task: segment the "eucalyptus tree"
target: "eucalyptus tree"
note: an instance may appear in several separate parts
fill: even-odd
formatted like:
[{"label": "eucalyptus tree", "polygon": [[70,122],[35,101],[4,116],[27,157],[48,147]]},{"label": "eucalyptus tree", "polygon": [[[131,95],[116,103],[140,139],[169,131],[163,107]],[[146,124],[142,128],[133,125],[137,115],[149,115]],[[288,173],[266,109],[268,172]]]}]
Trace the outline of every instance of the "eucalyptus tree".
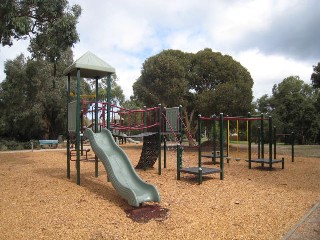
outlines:
[{"label": "eucalyptus tree", "polygon": [[313,66],[313,72],[311,76],[312,83],[314,88],[320,88],[320,62],[317,62],[319,63],[315,66]]},{"label": "eucalyptus tree", "polygon": [[252,89],[253,81],[248,71],[239,63],[234,60],[229,56],[214,52],[210,49],[205,49],[194,54],[192,53],[187,53],[177,50],[166,50],[154,56],[149,58],[143,63],[141,75],[133,85],[134,95],[139,101],[147,105],[154,105],[161,103],[168,107],[182,105],[184,110],[184,114],[183,118],[188,132],[194,135],[197,128],[195,120],[195,116],[199,113],[209,116],[215,113],[224,112],[238,115],[251,110],[252,94]]},{"label": "eucalyptus tree", "polygon": [[1,18],[0,25],[0,41],[3,46],[9,45],[9,46],[13,45],[14,41],[29,38],[30,42],[28,49],[34,59],[45,60],[52,64],[51,74],[54,78],[51,79],[53,87],[55,89],[57,70],[57,65],[64,53],[66,51],[76,43],[79,41],[79,35],[76,28],[80,14],[81,16],[81,7],[78,5],[69,6],[68,1],[66,0],[26,0],[22,1],[16,0],[3,0],[0,5]]},{"label": "eucalyptus tree", "polygon": [[319,117],[316,108],[317,90],[313,89],[311,85],[307,84],[297,76],[291,76],[286,78],[280,83],[273,86],[271,102],[272,114],[282,123],[279,127],[283,132],[288,133],[294,131],[300,144],[313,143],[319,134],[320,128]]},{"label": "eucalyptus tree", "polygon": [[[65,133],[66,123],[66,106],[67,102],[66,87],[66,77],[62,74],[64,69],[72,63],[72,52],[70,50],[65,52],[62,59],[57,64],[57,70],[58,74],[55,78],[58,80],[55,88],[52,90],[52,78],[50,64],[44,60],[36,60],[25,58],[22,54],[13,60],[7,60],[5,63],[5,71],[6,77],[4,81],[0,83],[0,104],[1,106],[0,113],[2,117],[1,134],[4,136],[24,141],[26,140],[44,138],[57,138],[57,136]],[[88,94],[91,90],[88,84],[82,80],[81,83],[81,90],[84,94]],[[76,89],[75,85],[76,81],[71,81],[71,88]]]}]

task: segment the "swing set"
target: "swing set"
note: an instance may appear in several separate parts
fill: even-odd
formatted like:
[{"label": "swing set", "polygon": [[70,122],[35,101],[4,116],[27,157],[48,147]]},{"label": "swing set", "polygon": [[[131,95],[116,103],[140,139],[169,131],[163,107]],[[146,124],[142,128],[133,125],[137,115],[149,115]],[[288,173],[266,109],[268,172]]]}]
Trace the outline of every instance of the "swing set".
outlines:
[{"label": "swing set", "polygon": [[[268,118],[264,118],[264,114],[261,114],[261,116],[257,118],[251,117],[250,113],[248,113],[248,160],[246,160],[249,164],[248,166],[250,170],[252,167],[252,163],[260,163],[263,168],[265,164],[269,166],[269,170],[272,170],[273,165],[279,163],[281,163],[282,169],[284,169],[284,156],[280,159],[276,159],[276,141],[274,141],[275,135],[273,134],[272,117],[268,115]],[[260,128],[258,128],[258,157],[255,159],[253,159],[251,154],[252,152],[252,121],[256,121],[256,120],[260,121]],[[269,157],[265,159],[264,152],[265,154],[265,149],[264,142],[265,144],[264,135],[264,121],[268,121],[268,139],[269,143],[268,146]],[[274,143],[274,148],[273,146]]]}]

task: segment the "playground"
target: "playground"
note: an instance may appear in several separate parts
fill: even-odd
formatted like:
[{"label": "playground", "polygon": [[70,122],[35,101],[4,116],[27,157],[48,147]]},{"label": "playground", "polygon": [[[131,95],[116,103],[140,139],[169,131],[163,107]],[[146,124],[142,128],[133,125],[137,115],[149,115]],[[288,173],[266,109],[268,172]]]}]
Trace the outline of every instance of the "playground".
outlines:
[{"label": "playground", "polygon": [[[167,151],[167,168],[162,168],[162,174],[158,176],[158,169],[137,170],[138,175],[147,182],[155,185],[161,194],[161,202],[156,204],[168,210],[166,217],[142,222],[136,222],[128,217],[127,212],[134,208],[118,194],[110,182],[106,181],[107,175],[99,161],[99,177],[95,178],[95,165],[93,151],[88,152],[88,160],[81,156],[81,185],[76,185],[76,161],[71,161],[71,179],[66,179],[66,149],[38,150],[22,152],[0,152],[1,216],[0,234],[5,239],[146,239],[280,239],[319,201],[320,193],[319,177],[320,173],[319,155],[315,146],[309,149],[296,149],[295,161],[291,162],[291,156],[285,156],[285,170],[279,165],[274,165],[272,171],[254,164],[250,170],[246,161],[246,149],[239,150],[241,160],[237,161],[233,158],[224,164],[224,180],[220,180],[219,174],[203,176],[203,181],[200,186],[196,176],[191,174],[182,174],[181,179],[177,181],[176,154],[173,150]],[[143,144],[126,143],[121,146],[134,166],[138,163]],[[197,165],[197,151],[184,151],[186,165]],[[212,162],[204,160],[202,165],[212,167]],[[312,158],[307,156],[313,154]]]},{"label": "playground", "polygon": [[[234,117],[226,116],[222,113],[208,117],[198,115],[196,136],[191,134],[183,121],[182,106],[168,107],[157,106],[140,109],[125,109],[111,103],[111,75],[115,73],[115,69],[88,51],[64,71],[67,81],[67,126],[66,141],[50,140],[38,140],[41,147],[22,152],[0,152],[1,208],[1,221],[0,234],[5,239],[198,239],[282,239],[304,215],[319,202],[320,185],[318,181],[320,173],[319,154],[310,149],[294,149],[294,133],[278,133],[272,123],[272,116],[252,115]],[[95,98],[88,102],[80,92],[80,76],[95,79]],[[98,101],[98,81],[102,76],[107,78],[107,102]],[[76,95],[71,94],[71,77],[76,77]],[[317,227],[308,233],[317,237],[319,232]],[[277,146],[277,136],[286,139],[281,145]],[[61,145],[54,149],[47,149],[47,145]],[[231,141],[230,136],[237,137]]]}]

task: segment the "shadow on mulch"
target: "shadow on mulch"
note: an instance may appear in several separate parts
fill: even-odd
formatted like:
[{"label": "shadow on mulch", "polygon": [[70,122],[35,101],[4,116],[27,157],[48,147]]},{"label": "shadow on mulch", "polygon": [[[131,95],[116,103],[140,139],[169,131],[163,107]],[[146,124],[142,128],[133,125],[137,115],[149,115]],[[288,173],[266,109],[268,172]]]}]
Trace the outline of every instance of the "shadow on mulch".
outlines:
[{"label": "shadow on mulch", "polygon": [[151,220],[159,221],[163,221],[167,219],[168,215],[169,209],[165,208],[163,208],[159,205],[156,204],[152,205],[143,205],[137,208],[129,209],[130,210],[125,210],[126,213],[128,218],[130,218],[134,221],[140,223],[146,223],[150,221]]},{"label": "shadow on mulch", "polygon": [[277,167],[272,167],[270,170],[269,166],[263,166],[265,167],[261,166],[257,166],[251,168],[253,169],[256,169],[262,171],[282,171],[280,170],[284,171],[283,170],[281,167],[281,165],[277,164],[279,165],[277,169]]}]

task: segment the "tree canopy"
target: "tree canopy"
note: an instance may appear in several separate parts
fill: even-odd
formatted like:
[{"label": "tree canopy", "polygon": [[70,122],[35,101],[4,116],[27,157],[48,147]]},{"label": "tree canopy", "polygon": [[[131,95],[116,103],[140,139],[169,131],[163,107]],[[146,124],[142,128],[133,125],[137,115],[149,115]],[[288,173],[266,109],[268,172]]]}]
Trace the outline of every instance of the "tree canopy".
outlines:
[{"label": "tree canopy", "polygon": [[4,0],[0,5],[0,11],[2,19],[0,23],[0,41],[3,46],[7,45],[11,46],[14,39],[18,40],[28,38],[30,39],[28,50],[31,54],[33,59],[42,60],[47,60],[48,63],[51,63],[51,75],[52,88],[55,89],[56,85],[57,65],[63,54],[77,42],[79,41],[79,36],[76,27],[78,19],[81,14],[81,7],[78,5],[68,6],[68,0],[26,0],[22,1],[14,0]]},{"label": "tree canopy", "polygon": [[[38,60],[26,58],[22,55],[13,60],[6,61],[5,66],[6,79],[0,83],[0,135],[6,137],[24,141],[32,139],[51,138],[56,138],[60,135],[64,135],[66,130],[66,116],[67,94],[66,90],[67,78],[63,74],[63,70],[73,62],[72,55],[72,50],[67,50],[57,65],[57,75],[53,77],[50,70],[50,63],[45,60]],[[116,84],[116,76],[114,75],[111,82],[112,102],[120,105],[124,100],[124,96],[121,87]],[[86,95],[95,93],[95,83],[90,79],[81,79],[80,86],[81,93]],[[106,100],[106,79],[100,79],[98,88],[100,100]],[[71,91],[76,92],[76,81],[72,78],[71,85]],[[56,79],[56,85],[54,89],[52,87],[52,78]]]},{"label": "tree canopy", "polygon": [[30,38],[30,43],[29,50],[35,58],[45,58],[50,62],[54,63],[57,62],[65,51],[79,41],[79,36],[76,29],[76,25],[81,12],[81,7],[78,5],[69,6],[67,0],[26,0],[22,1],[14,0],[3,0],[0,5],[0,14],[1,18],[0,25],[0,41],[3,46],[7,45],[12,46],[14,38],[16,40]]},{"label": "tree canopy", "polygon": [[[5,70],[6,78],[1,84],[0,98],[1,112],[1,132],[4,136],[15,138],[19,140],[27,140],[31,138],[38,138],[57,137],[58,134],[63,134],[65,130],[66,90],[66,81],[62,71],[73,62],[73,58],[71,48],[75,43],[79,41],[79,36],[75,26],[81,13],[81,7],[78,5],[69,6],[68,0],[26,0],[22,1],[14,0],[5,0],[0,3],[0,41],[3,46],[10,46],[17,40],[29,38],[30,42],[28,50],[31,53],[32,59],[26,59],[22,54],[14,60],[10,60],[5,63]],[[82,82],[83,88],[90,92],[88,83]]]},{"label": "tree canopy", "polygon": [[215,52],[210,49],[205,49],[195,53],[187,53],[177,50],[165,50],[154,56],[147,59],[143,64],[141,75],[133,85],[134,96],[141,102],[148,106],[156,105],[160,103],[170,107],[175,106],[182,105],[184,109],[184,119],[187,125],[188,130],[195,132],[195,128],[191,129],[195,114],[199,113],[208,116],[221,112],[232,115],[243,115],[252,109],[251,103],[253,98],[252,91],[253,81],[249,73],[240,63],[236,61],[230,56]]},{"label": "tree canopy", "polygon": [[320,123],[320,111],[317,103],[319,98],[319,91],[312,88],[312,86],[307,84],[297,76],[291,76],[284,79],[281,83],[274,85],[271,98],[266,95],[257,100],[257,107],[261,112],[265,112],[272,115],[274,117],[274,121],[279,133],[289,133],[294,132],[298,141],[300,144],[315,143],[319,141]]},{"label": "tree canopy", "polygon": [[311,76],[312,83],[314,88],[320,88],[320,62],[317,62],[319,63],[315,66],[313,66],[313,71],[314,71]]},{"label": "tree canopy", "polygon": [[[67,100],[66,95],[66,78],[60,74],[56,77],[57,81],[56,88],[52,90],[52,76],[48,66],[49,63],[43,60],[36,60],[26,59],[22,54],[15,59],[6,61],[5,68],[6,79],[0,85],[1,89],[0,94],[0,101],[3,108],[1,109],[2,121],[2,132],[4,136],[21,140],[37,139],[42,138],[56,137],[65,132],[65,120],[66,104]],[[65,67],[72,63],[71,52],[64,54],[64,62],[58,62],[58,72],[61,73]]]}]

